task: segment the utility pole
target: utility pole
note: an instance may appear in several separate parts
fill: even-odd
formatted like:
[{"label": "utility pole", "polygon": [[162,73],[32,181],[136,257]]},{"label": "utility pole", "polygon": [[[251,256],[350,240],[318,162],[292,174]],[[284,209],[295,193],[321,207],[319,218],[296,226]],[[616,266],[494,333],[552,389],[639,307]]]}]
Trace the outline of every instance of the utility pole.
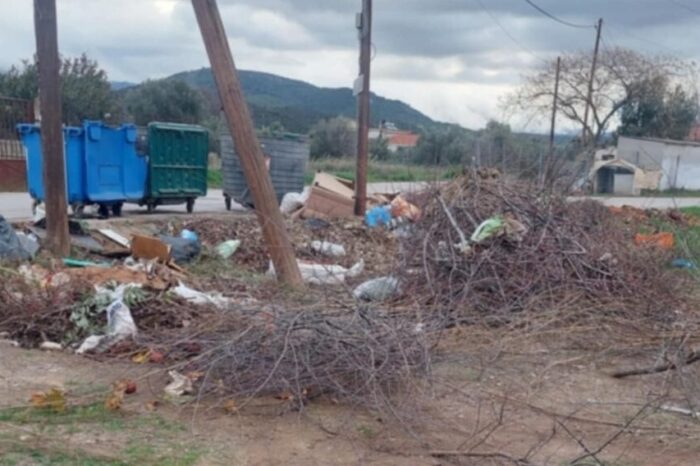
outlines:
[{"label": "utility pole", "polygon": [[264,159],[243,94],[216,0],[191,0],[211,65],[212,71],[230,130],[248,187],[251,193],[255,207],[255,211],[273,264],[277,275],[282,282],[295,288],[303,288],[303,282],[274,192]]},{"label": "utility pole", "polygon": [[370,97],[370,70],[371,48],[372,6],[372,0],[362,0],[362,12],[357,17],[357,27],[359,31],[360,45],[359,75],[356,82],[355,89],[357,96],[357,164],[355,182],[355,215],[364,215],[366,209],[368,149],[368,137],[370,113],[369,101]]},{"label": "utility pole", "polygon": [[553,98],[551,122],[549,144],[549,148],[547,156],[547,161],[545,169],[544,168],[543,184],[547,183],[553,175],[552,171],[553,167],[554,145],[556,117],[558,102],[558,95],[560,76],[561,57],[557,57],[555,80],[555,84]]},{"label": "utility pole", "polygon": [[55,0],[34,0],[34,19],[38,76],[38,83],[41,111],[42,172],[45,195],[47,240],[49,249],[53,254],[66,257],[70,251],[70,242],[67,213],[64,154],[62,130],[62,115],[59,76],[59,57],[58,52],[56,6]]},{"label": "utility pole", "polygon": [[597,24],[596,29],[597,31],[591,70],[588,87],[587,98],[585,104],[582,138],[583,145],[585,145],[587,138],[588,122],[589,108],[592,103],[594,78],[596,69],[602,28],[603,22],[603,18],[600,18]]}]

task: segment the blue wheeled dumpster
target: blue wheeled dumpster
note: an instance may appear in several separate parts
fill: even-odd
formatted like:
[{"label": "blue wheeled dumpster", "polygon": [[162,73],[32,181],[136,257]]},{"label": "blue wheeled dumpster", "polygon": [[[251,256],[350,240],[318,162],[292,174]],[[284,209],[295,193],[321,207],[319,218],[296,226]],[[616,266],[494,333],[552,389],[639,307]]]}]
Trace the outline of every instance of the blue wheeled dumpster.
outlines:
[{"label": "blue wheeled dumpster", "polygon": [[[64,127],[63,131],[65,166],[66,191],[67,201],[72,207],[75,213],[81,210],[83,206],[89,203],[85,189],[85,168],[83,158],[83,129],[79,127]],[[19,124],[17,128],[26,153],[27,184],[29,193],[36,203],[43,202],[44,198],[42,156],[40,130],[40,126],[36,124]]]},{"label": "blue wheeled dumpster", "polygon": [[146,158],[136,153],[136,128],[132,125],[123,125],[119,127],[110,127],[98,121],[85,121],[83,125],[85,142],[84,147],[84,157],[86,177],[86,190],[87,196],[92,202],[100,205],[103,215],[109,206],[115,215],[119,215],[124,202],[131,201],[137,202],[144,197],[147,174]]},{"label": "blue wheeled dumpster", "polygon": [[[98,204],[101,216],[108,216],[110,208],[115,215],[120,215],[123,203],[129,201],[140,201],[144,196],[147,173],[146,158],[136,153],[136,128],[132,125],[123,125],[119,127],[111,127],[95,121],[85,121],[81,127],[65,127],[63,131],[67,199],[75,213],[80,215],[85,205]],[[43,201],[42,155],[40,133],[40,125],[18,125],[19,134],[26,149],[27,176],[30,195],[37,202]]]}]

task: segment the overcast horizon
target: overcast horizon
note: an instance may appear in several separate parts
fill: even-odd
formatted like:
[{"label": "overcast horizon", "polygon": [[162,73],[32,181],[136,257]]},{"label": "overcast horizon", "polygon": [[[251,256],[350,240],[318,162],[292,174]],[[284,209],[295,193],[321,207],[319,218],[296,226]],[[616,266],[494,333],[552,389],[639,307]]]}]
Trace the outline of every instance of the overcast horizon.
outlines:
[{"label": "overcast horizon", "polygon": [[[503,114],[498,102],[520,82],[520,77],[541,62],[563,52],[592,49],[597,18],[604,17],[602,47],[623,46],[645,53],[673,55],[695,61],[700,55],[692,45],[700,36],[695,25],[700,19],[700,0],[534,0],[536,4],[564,21],[590,27],[571,27],[550,19],[523,0],[375,0],[373,39],[375,54],[372,64],[372,91],[384,97],[401,100],[436,120],[457,123],[468,128],[480,128],[491,118],[508,122],[518,131],[543,131],[547,126],[546,121],[526,123]],[[237,67],[244,69],[267,72],[325,87],[350,87],[357,73],[358,44],[353,15],[361,8],[361,0],[218,0]],[[61,54],[72,57],[84,52],[99,62],[113,81],[137,82],[209,66],[192,8],[188,0],[58,0],[59,44]],[[33,55],[35,46],[31,0],[0,0],[0,42],[4,53],[0,57],[0,69],[6,69]]]}]

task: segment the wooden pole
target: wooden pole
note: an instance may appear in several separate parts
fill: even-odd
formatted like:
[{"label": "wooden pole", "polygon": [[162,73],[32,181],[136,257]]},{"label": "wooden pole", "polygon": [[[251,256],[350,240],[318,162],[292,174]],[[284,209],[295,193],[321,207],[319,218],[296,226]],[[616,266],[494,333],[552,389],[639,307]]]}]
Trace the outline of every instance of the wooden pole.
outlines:
[{"label": "wooden pole", "polygon": [[34,0],[34,16],[38,73],[38,83],[41,111],[41,129],[42,163],[44,190],[44,200],[46,208],[46,223],[48,246],[49,250],[56,255],[66,257],[70,252],[70,242],[67,213],[64,154],[62,130],[62,115],[59,78],[60,59],[58,53],[56,7],[55,0]]},{"label": "wooden pole", "polygon": [[585,146],[587,139],[588,123],[589,109],[592,104],[593,90],[593,86],[596,69],[599,50],[599,46],[603,22],[603,18],[600,18],[596,27],[597,30],[591,69],[588,86],[587,97],[585,104],[584,118],[583,123],[582,141]]},{"label": "wooden pole", "polygon": [[257,217],[261,225],[264,238],[277,275],[282,282],[295,288],[303,287],[302,279],[277,201],[264,159],[243,94],[216,0],[191,0],[211,65],[213,74],[230,130],[248,187],[251,193]]},{"label": "wooden pole", "polygon": [[560,78],[560,73],[561,57],[557,57],[554,92],[553,97],[551,122],[550,131],[549,145],[547,157],[547,162],[545,166],[543,182],[545,184],[550,181],[550,179],[553,175],[553,159],[556,118],[558,99],[558,94]]},{"label": "wooden pole", "polygon": [[361,19],[359,24],[360,44],[360,71],[361,89],[358,95],[357,122],[357,164],[355,182],[355,215],[364,215],[366,208],[367,184],[368,142],[368,137],[370,113],[370,72],[371,50],[372,6],[372,0],[363,0]]}]

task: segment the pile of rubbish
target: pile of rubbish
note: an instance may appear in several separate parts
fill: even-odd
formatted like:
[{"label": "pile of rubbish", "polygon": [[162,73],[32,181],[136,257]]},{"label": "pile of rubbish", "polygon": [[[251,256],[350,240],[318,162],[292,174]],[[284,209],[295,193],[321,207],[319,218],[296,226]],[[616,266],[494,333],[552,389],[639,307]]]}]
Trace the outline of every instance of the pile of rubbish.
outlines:
[{"label": "pile of rubbish", "polygon": [[[334,176],[324,172],[317,172],[311,185],[301,193],[288,193],[283,198],[280,207],[283,213],[295,218],[354,218],[354,200],[355,194],[353,181]],[[417,221],[420,217],[421,213],[420,209],[399,193],[386,193],[369,195],[367,199],[367,211],[364,219],[366,226],[371,228],[382,226],[392,229],[406,223]]]},{"label": "pile of rubbish", "polygon": [[473,173],[455,180],[435,190],[422,208],[423,214],[411,237],[401,239],[403,252],[399,267],[405,288],[424,305],[455,314],[465,319],[487,316],[494,321],[508,320],[513,313],[528,311],[546,311],[574,304],[581,309],[595,308],[607,313],[633,313],[638,316],[670,316],[681,307],[680,295],[687,276],[673,273],[668,267],[672,256],[668,248],[633,240],[633,234],[621,218],[599,203],[592,201],[567,202],[565,197],[545,193],[526,183]]}]

